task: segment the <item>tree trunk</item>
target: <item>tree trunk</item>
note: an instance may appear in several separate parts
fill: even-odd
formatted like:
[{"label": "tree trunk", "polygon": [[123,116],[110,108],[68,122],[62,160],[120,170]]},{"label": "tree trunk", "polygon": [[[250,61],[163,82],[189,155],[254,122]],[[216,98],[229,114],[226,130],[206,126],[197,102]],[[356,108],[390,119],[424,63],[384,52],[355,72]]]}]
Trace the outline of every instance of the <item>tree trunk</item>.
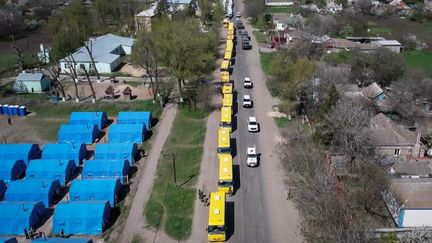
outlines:
[{"label": "tree trunk", "polygon": [[180,78],[178,78],[178,86],[180,94],[182,94],[182,90],[183,92],[182,87],[182,79]]},{"label": "tree trunk", "polygon": [[89,84],[92,94],[92,103],[95,103],[96,101],[96,96],[95,91],[93,87],[92,83],[90,79],[90,77],[88,73],[88,72],[84,66],[84,69],[83,69]]},{"label": "tree trunk", "polygon": [[88,53],[91,60],[91,64],[92,64],[95,71],[96,72],[97,80],[98,84],[100,81],[100,75],[96,67],[96,66],[93,55],[92,50],[92,44],[90,41],[90,44],[86,43],[85,42],[84,46],[86,49]]},{"label": "tree trunk", "polygon": [[[155,88],[155,85],[153,79],[153,75],[149,74],[150,84],[151,82],[151,88],[153,92],[153,99],[156,100],[157,96],[157,92]],[[150,73],[152,72],[147,72]]]}]

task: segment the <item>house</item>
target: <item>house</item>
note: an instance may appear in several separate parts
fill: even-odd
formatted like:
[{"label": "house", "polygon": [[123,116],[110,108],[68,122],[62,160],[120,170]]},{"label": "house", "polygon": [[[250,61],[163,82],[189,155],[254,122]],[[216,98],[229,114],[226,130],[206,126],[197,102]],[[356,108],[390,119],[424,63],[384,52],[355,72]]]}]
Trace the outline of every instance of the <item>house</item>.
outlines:
[{"label": "house", "polygon": [[[121,64],[123,56],[131,54],[131,51],[134,40],[133,38],[123,37],[111,34],[105,34],[107,35],[100,36],[90,41],[94,62],[99,73],[111,73]],[[71,55],[77,64],[74,67],[78,73],[83,73],[84,68],[88,71],[94,70],[90,56],[84,45]],[[69,66],[71,64],[69,56],[60,60],[61,73],[70,73]]]},{"label": "house", "polygon": [[33,73],[21,73],[17,76],[16,81],[13,87],[13,90],[18,93],[41,93],[45,91],[49,88],[51,84],[51,80],[41,72],[35,72]]},{"label": "house", "polygon": [[382,37],[347,37],[343,38],[332,38],[326,41],[324,46],[328,52],[350,51],[356,49],[363,51],[373,51],[381,47],[387,48],[397,53],[399,53],[403,50],[403,46],[396,40],[387,40]]},{"label": "house", "polygon": [[395,178],[390,181],[390,186],[389,190],[385,190],[382,195],[385,203],[397,227],[401,228],[410,227],[432,227],[432,194],[430,193],[432,190],[432,178],[426,178],[417,179],[407,178]]},{"label": "house", "polygon": [[149,8],[140,12],[134,16],[135,21],[135,25],[137,29],[138,32],[143,30],[150,31],[151,31],[152,18],[156,15],[157,3],[157,2],[153,3],[152,3]]},{"label": "house", "polygon": [[409,10],[412,9],[402,0],[394,0],[390,2],[389,5],[395,7],[399,10],[406,10],[404,11]]},{"label": "house", "polygon": [[377,150],[381,155],[386,156],[404,156],[407,158],[413,158],[424,157],[425,149],[422,145],[420,141],[420,135],[405,128],[401,126],[399,126],[389,118],[382,113],[380,113],[375,116],[371,118],[370,125],[375,137],[377,144]]},{"label": "house", "polygon": [[336,4],[335,2],[331,2],[327,4],[325,8],[328,13],[335,14],[342,12],[343,9],[342,4]]},{"label": "house", "polygon": [[384,100],[385,98],[384,90],[375,82],[374,82],[362,90],[361,93],[363,96],[371,100],[372,101],[380,100]]},{"label": "house", "polygon": [[275,13],[273,14],[272,15],[273,21],[275,28],[276,31],[284,31],[288,26],[288,19],[290,15],[291,14],[281,13]]},{"label": "house", "polygon": [[399,178],[427,178],[431,177],[432,173],[432,169],[430,165],[430,161],[425,161],[421,160],[417,161],[405,161],[401,160],[393,164],[391,168],[390,169],[390,174]]},{"label": "house", "polygon": [[403,51],[403,47],[401,43],[399,41],[395,40],[380,40],[375,42],[378,46],[387,48],[394,52],[399,54],[399,53]]},{"label": "house", "polygon": [[290,0],[265,0],[265,5],[268,6],[275,6],[279,7],[288,6],[292,6],[294,3],[294,1]]}]

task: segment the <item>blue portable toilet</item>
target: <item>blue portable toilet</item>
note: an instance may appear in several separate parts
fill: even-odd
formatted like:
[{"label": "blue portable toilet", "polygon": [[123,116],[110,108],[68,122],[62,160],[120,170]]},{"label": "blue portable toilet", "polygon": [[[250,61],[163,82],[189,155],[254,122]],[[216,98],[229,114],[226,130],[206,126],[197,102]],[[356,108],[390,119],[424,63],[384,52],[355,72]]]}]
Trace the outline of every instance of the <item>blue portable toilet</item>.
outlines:
[{"label": "blue portable toilet", "polygon": [[27,165],[29,161],[29,160],[38,158],[38,157],[40,153],[40,149],[38,145],[36,144],[0,144],[0,160],[23,160]]},{"label": "blue portable toilet", "polygon": [[12,109],[12,112],[14,116],[17,116],[18,114],[18,110],[19,106],[18,105],[14,105]]},{"label": "blue portable toilet", "polygon": [[13,114],[14,116],[13,108],[14,110],[14,105],[9,105],[8,108],[8,114],[12,116]]},{"label": "blue portable toilet", "polygon": [[0,243],[18,243],[17,239],[14,237],[0,237]]},{"label": "blue portable toilet", "polygon": [[4,181],[2,180],[0,180],[0,201],[2,201],[4,197],[4,194],[7,188],[7,187]]},{"label": "blue portable toilet", "polygon": [[27,113],[26,106],[19,106],[18,111],[19,116],[26,116]]},{"label": "blue portable toilet", "polygon": [[3,180],[7,182],[19,179],[23,176],[27,167],[26,163],[22,160],[1,160],[0,158],[0,180]]},{"label": "blue portable toilet", "polygon": [[131,166],[133,165],[135,161],[135,157],[137,153],[137,145],[134,143],[112,143],[108,144],[96,144],[95,151],[95,159],[99,159],[108,160],[112,159],[117,160],[117,159],[124,160],[128,160]]},{"label": "blue portable toilet", "polygon": [[31,228],[36,229],[43,225],[46,220],[48,216],[48,211],[44,206],[42,202],[0,202],[0,212],[2,212],[0,215],[0,235],[24,235],[24,229],[30,230],[30,226]]},{"label": "blue portable toilet", "polygon": [[61,184],[65,184],[65,183],[70,181],[74,178],[76,170],[76,166],[73,160],[67,160],[45,159],[39,159],[37,160],[31,160],[28,167],[26,171],[26,179],[36,179],[59,180]]},{"label": "blue portable toilet", "polygon": [[5,115],[9,115],[9,108],[8,110],[9,105],[8,104],[4,104],[2,107],[3,114]]},{"label": "blue portable toilet", "polygon": [[117,196],[121,187],[119,179],[84,179],[82,180],[73,180],[69,193],[70,199],[72,201],[80,201],[103,200],[108,200],[111,207],[114,207],[117,201]]},{"label": "blue portable toilet", "polygon": [[32,240],[32,242],[57,243],[93,243],[92,239],[86,238],[48,238],[44,239],[41,238],[37,239]]},{"label": "blue portable toilet", "polygon": [[111,206],[110,208],[108,201],[72,201],[70,202],[61,202],[56,207],[53,218],[53,233],[56,234],[63,230],[65,235],[73,234],[96,235],[102,234],[109,224]]},{"label": "blue portable toilet", "polygon": [[70,144],[64,143],[66,144],[46,144],[43,146],[42,153],[42,159],[61,159],[74,160],[75,164],[78,166],[81,164],[86,157],[87,153],[87,149],[85,144],[83,143],[78,143],[76,144],[72,143],[68,143]]},{"label": "blue portable toilet", "polygon": [[82,173],[82,179],[103,178],[119,178],[122,183],[126,183],[128,174],[130,168],[128,160],[113,160],[98,159],[94,160],[87,160],[84,166]]},{"label": "blue portable toilet", "polygon": [[10,182],[5,193],[4,197],[5,201],[14,201],[27,202],[42,201],[45,207],[51,206],[56,203],[56,201],[60,195],[62,187],[59,180],[16,180]]}]

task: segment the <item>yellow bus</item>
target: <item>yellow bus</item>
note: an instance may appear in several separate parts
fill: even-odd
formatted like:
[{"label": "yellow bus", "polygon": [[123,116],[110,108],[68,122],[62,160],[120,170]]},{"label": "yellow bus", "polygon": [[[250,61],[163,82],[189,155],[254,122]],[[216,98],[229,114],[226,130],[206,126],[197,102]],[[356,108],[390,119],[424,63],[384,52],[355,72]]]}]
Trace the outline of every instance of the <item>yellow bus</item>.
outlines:
[{"label": "yellow bus", "polygon": [[224,55],[224,60],[230,61],[232,57],[232,52],[228,51],[226,51]]},{"label": "yellow bus", "polygon": [[223,83],[230,82],[230,76],[229,72],[225,71],[221,72],[220,71],[221,81]]},{"label": "yellow bus", "polygon": [[209,217],[207,229],[208,237],[208,241],[213,242],[221,242],[226,240],[225,214],[225,193],[221,192],[211,192],[210,194]]},{"label": "yellow bus", "polygon": [[232,129],[232,111],[230,107],[222,107],[221,110],[221,120],[219,126],[222,128],[228,128],[231,133]]},{"label": "yellow bus", "polygon": [[229,20],[226,18],[224,18],[223,21],[223,27],[228,28],[229,24]]},{"label": "yellow bus", "polygon": [[227,45],[226,48],[225,53],[228,52],[232,53],[233,51],[233,46],[231,45]]},{"label": "yellow bus", "polygon": [[230,66],[230,61],[226,60],[225,60],[223,61],[222,61],[220,69],[220,71],[224,71],[229,72]]},{"label": "yellow bus", "polygon": [[225,193],[230,194],[230,195],[234,193],[233,174],[233,167],[232,156],[228,154],[224,154],[219,157],[219,173],[218,186],[218,190]]},{"label": "yellow bus", "polygon": [[228,27],[228,31],[232,31],[230,30],[234,31],[234,23],[233,22],[229,22]]},{"label": "yellow bus", "polygon": [[233,95],[231,94],[224,94],[223,97],[223,101],[222,99],[223,105],[223,106],[230,107],[230,110],[233,104]]},{"label": "yellow bus", "polygon": [[235,36],[231,34],[228,34],[227,36],[227,40],[234,40],[235,38]]},{"label": "yellow bus", "polygon": [[227,35],[231,35],[235,36],[235,31],[233,30],[229,30],[227,33]]},{"label": "yellow bus", "polygon": [[219,128],[218,133],[218,146],[217,150],[218,154],[218,159],[221,154],[231,154],[230,141],[230,132],[228,128]]},{"label": "yellow bus", "polygon": [[225,94],[232,94],[233,88],[233,84],[231,83],[224,83],[222,87],[222,93]]}]

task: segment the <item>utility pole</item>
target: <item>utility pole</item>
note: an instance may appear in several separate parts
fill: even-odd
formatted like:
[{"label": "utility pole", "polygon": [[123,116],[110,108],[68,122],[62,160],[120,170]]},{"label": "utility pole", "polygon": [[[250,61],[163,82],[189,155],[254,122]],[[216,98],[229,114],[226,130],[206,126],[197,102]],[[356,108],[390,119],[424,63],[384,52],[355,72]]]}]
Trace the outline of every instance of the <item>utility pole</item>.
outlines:
[{"label": "utility pole", "polygon": [[176,172],[175,162],[176,160],[176,153],[172,153],[173,170],[174,176],[174,182],[177,188]]}]

